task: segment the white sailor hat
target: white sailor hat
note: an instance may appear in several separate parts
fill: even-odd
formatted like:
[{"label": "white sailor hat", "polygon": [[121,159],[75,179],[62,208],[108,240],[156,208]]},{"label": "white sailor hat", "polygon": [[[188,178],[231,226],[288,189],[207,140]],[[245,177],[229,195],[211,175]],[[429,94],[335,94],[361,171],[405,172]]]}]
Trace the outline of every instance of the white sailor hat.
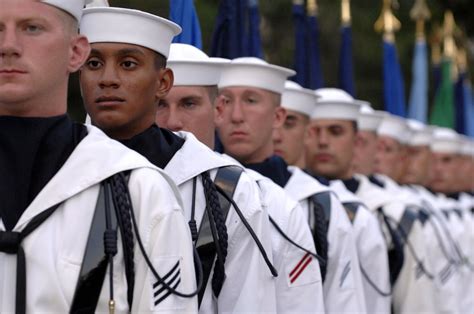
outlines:
[{"label": "white sailor hat", "polygon": [[281,103],[282,107],[287,109],[292,110],[310,117],[315,107],[317,97],[312,90],[304,88],[298,84],[292,81],[286,81],[284,91],[282,95]]},{"label": "white sailor hat", "polygon": [[216,58],[211,58],[201,50],[191,45],[178,43],[171,44],[170,51],[167,63],[168,67],[172,69],[174,74],[174,86],[210,86],[217,85],[219,81],[221,72],[224,65],[229,63],[230,59]]},{"label": "white sailor hat", "polygon": [[361,106],[360,107],[359,114],[357,120],[358,129],[364,131],[371,131],[376,132],[378,127],[383,119],[385,113],[381,111],[376,111],[372,108],[370,103],[366,101],[356,100]]},{"label": "white sailor hat", "polygon": [[243,86],[254,87],[264,89],[278,94],[282,94],[284,90],[284,84],[287,78],[294,75],[296,72],[290,69],[268,63],[261,59],[253,57],[240,57],[232,60],[222,71],[218,87],[221,88],[236,86]]},{"label": "white sailor hat", "polygon": [[407,143],[407,145],[412,146],[429,146],[432,140],[432,129],[421,122],[413,119],[407,119],[406,122],[408,126],[410,133]]},{"label": "white sailor hat", "polygon": [[386,136],[394,139],[402,144],[407,144],[408,140],[410,136],[410,131],[406,122],[404,118],[388,113],[386,113],[383,118],[377,130],[377,136]]},{"label": "white sailor hat", "polygon": [[41,0],[41,2],[54,6],[72,15],[77,21],[81,21],[82,11],[85,5],[92,1],[93,0]]},{"label": "white sailor hat", "polygon": [[318,98],[316,102],[315,108],[312,113],[311,117],[313,120],[330,119],[357,121],[361,105],[355,101],[352,96],[343,90],[335,88],[321,88],[314,91]]},{"label": "white sailor hat", "polygon": [[85,6],[87,7],[108,7],[110,6],[108,2],[108,0],[88,0],[91,2]]},{"label": "white sailor hat", "polygon": [[83,17],[80,26],[81,33],[87,36],[90,43],[106,42],[123,43],[142,46],[150,49],[168,58],[172,38],[181,32],[180,26],[168,20],[142,11],[130,9],[110,7],[92,7],[83,10]]},{"label": "white sailor hat", "polygon": [[466,136],[461,136],[461,141],[462,141],[461,145],[460,154],[466,156],[474,157],[474,141],[470,138]]},{"label": "white sailor hat", "polygon": [[435,127],[433,130],[433,136],[430,147],[431,151],[437,153],[458,154],[461,152],[462,144],[461,138],[457,132],[449,128],[441,127]]}]

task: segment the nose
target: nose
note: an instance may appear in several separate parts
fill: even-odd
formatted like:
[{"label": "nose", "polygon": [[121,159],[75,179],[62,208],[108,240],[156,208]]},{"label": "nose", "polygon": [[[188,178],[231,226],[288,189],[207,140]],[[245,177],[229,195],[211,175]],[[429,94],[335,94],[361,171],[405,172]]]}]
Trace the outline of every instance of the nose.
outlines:
[{"label": "nose", "polygon": [[235,101],[232,105],[231,118],[231,122],[238,124],[242,123],[244,120],[244,114],[241,102],[239,101]]},{"label": "nose", "polygon": [[318,128],[315,133],[316,133],[316,136],[318,147],[327,147],[329,142],[329,138],[328,133],[324,128]]},{"label": "nose", "polygon": [[107,64],[107,63],[103,66],[103,70],[101,74],[99,82],[99,86],[102,88],[118,88],[120,85],[120,79],[118,75],[118,72],[116,68],[113,64]]},{"label": "nose", "polygon": [[177,110],[172,107],[174,106],[170,106],[168,112],[168,118],[164,127],[168,128],[172,131],[182,131],[184,126]]},{"label": "nose", "polygon": [[278,144],[281,144],[283,139],[281,128],[275,128],[273,131],[272,137],[274,145]]},{"label": "nose", "polygon": [[0,31],[0,57],[3,59],[9,57],[17,57],[21,56],[22,50],[19,38],[14,28],[4,25]]}]

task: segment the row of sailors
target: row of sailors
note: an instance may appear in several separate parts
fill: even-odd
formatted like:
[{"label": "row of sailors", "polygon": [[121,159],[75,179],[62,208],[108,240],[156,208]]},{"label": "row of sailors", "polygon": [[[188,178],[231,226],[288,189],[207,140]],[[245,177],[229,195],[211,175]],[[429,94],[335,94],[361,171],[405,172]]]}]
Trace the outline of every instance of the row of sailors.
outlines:
[{"label": "row of sailors", "polygon": [[[432,128],[370,109],[370,105],[355,99],[340,89],[326,88],[312,91],[286,80],[296,72],[255,58],[213,59],[193,46],[170,43],[180,28],[168,20],[137,10],[104,7],[84,9],[82,17],[75,1],[44,1],[80,19],[80,33],[89,39],[92,51],[86,54],[80,74],[81,91],[92,125],[87,125],[87,134],[58,174],[80,176],[66,188],[56,176],[41,194],[44,210],[53,204],[54,194],[63,197],[63,216],[53,216],[33,235],[40,248],[25,240],[28,283],[59,281],[45,289],[28,288],[26,301],[17,301],[22,289],[8,289],[7,282],[14,283],[12,253],[2,242],[0,260],[3,269],[0,310],[7,313],[25,306],[27,312],[105,311],[106,306],[120,312],[195,312],[208,313],[241,312],[314,313],[334,312],[381,313],[397,312],[464,313],[473,312],[474,253],[472,249],[473,229],[473,143],[448,130]],[[132,241],[132,249],[119,246],[115,272],[90,282],[95,274],[82,267],[94,246],[93,229],[101,197],[106,199],[109,184],[116,208],[126,206],[114,198],[120,181],[105,178],[126,171],[128,191],[138,222],[131,238],[117,216],[122,242]],[[185,231],[179,217],[157,212],[157,208],[182,208],[190,229]],[[25,226],[32,209],[28,208],[18,223],[1,218],[6,231]],[[150,173],[148,162],[163,170],[160,190],[152,182],[159,180]],[[84,192],[66,193],[76,186],[87,186],[81,174],[96,181]],[[215,153],[216,131],[219,138],[220,153]],[[42,15],[53,9],[40,4]],[[91,231],[80,224],[81,220],[91,223]],[[193,258],[191,239],[200,259]],[[77,206],[91,210],[66,211]],[[107,140],[102,132],[124,145]],[[59,267],[52,258],[61,256]],[[203,263],[193,268],[193,259]],[[147,161],[130,150],[140,153]]]}]

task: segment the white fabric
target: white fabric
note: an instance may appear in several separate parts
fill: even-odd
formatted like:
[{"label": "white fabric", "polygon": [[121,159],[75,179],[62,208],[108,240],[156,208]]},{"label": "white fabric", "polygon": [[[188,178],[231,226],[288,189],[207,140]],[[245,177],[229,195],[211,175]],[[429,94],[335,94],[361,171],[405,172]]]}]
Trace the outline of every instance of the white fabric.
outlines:
[{"label": "white fabric", "polygon": [[41,2],[54,6],[72,15],[77,21],[81,21],[82,12],[84,5],[92,1],[90,0],[41,0]]},{"label": "white fabric", "polygon": [[[200,308],[199,313],[217,313],[274,312],[276,303],[274,281],[272,275],[254,241],[233,208],[230,208],[226,222],[228,237],[228,253],[225,264],[226,279],[216,303],[213,298],[211,284],[212,270]],[[175,181],[183,197],[185,216],[188,222],[191,216],[192,200],[192,179],[205,171],[209,171],[213,180],[219,167],[237,164],[215,153],[195,138],[193,134],[186,132],[179,132],[176,134],[185,139],[184,145],[176,153],[164,169]],[[272,258],[272,254],[268,215],[260,202],[259,189],[255,182],[244,171],[240,178],[233,197],[248,222],[263,245],[270,259]],[[203,187],[201,179],[198,177],[196,189],[195,218],[199,229],[206,205]],[[191,156],[195,162],[190,162]]]},{"label": "white fabric", "polygon": [[405,144],[409,141],[410,133],[407,125],[405,119],[398,116],[392,114],[386,113],[381,122],[377,130],[377,135],[382,136],[386,136],[394,139],[400,143]]},{"label": "white fabric", "polygon": [[358,208],[352,222],[356,243],[360,266],[362,270],[367,275],[361,274],[367,312],[370,313],[390,313],[391,297],[382,295],[370,284],[373,283],[378,289],[384,293],[390,292],[390,277],[387,252],[387,247],[381,227],[376,217],[363,203],[363,200],[347,189],[343,183],[338,180],[333,180],[330,185],[341,198],[342,204],[351,203],[357,203],[361,204]]},{"label": "white fabric", "polygon": [[92,7],[83,10],[83,16],[80,25],[80,32],[88,38],[90,43],[107,42],[131,44],[146,47],[168,58],[169,51],[172,39],[182,31],[180,26],[166,19],[141,11],[137,10],[113,7]]},{"label": "white fabric", "polygon": [[85,6],[88,7],[108,7],[110,6],[108,2],[108,0],[90,0],[90,3]]},{"label": "white fabric", "polygon": [[221,58],[211,58],[199,49],[191,45],[178,43],[172,43],[170,49],[170,51],[167,63],[168,67],[173,70],[174,78],[173,86],[213,86],[218,84],[223,66],[231,61],[230,60]]},{"label": "white fabric", "polygon": [[432,132],[431,128],[420,122],[416,120],[411,119],[407,119],[407,123],[410,131],[410,136],[407,142],[408,146],[429,146],[432,140]]},{"label": "white fabric", "polygon": [[284,91],[282,95],[281,102],[282,107],[287,109],[292,110],[310,117],[315,107],[317,97],[312,90],[306,89],[294,82],[290,81],[286,81]]},{"label": "white fabric", "polygon": [[376,131],[382,120],[385,113],[381,111],[376,111],[372,108],[368,102],[357,100],[361,105],[358,118],[357,119],[357,125],[359,130],[366,131]]},{"label": "white fabric", "polygon": [[315,108],[312,113],[311,118],[315,120],[328,119],[348,120],[357,122],[358,117],[361,104],[354,100],[354,98],[344,91],[340,89],[332,88],[321,88],[314,91],[318,97]]},{"label": "white fabric", "polygon": [[[365,302],[360,293],[362,289],[361,277],[353,229],[342,205],[332,190],[328,187],[321,184],[315,179],[296,167],[290,166],[289,170],[292,174],[284,189],[297,201],[298,201],[305,215],[306,221],[309,221],[309,211],[313,209],[309,205],[308,198],[317,193],[326,192],[331,192],[331,202],[330,219],[328,229],[328,264],[326,278],[323,284],[324,290],[324,300],[325,308],[327,313],[346,313],[353,312],[362,313],[366,312]],[[350,267],[350,271],[346,278],[342,280],[345,267],[349,263]],[[341,287],[341,279],[344,283]]]},{"label": "white fabric", "polygon": [[270,64],[261,59],[253,57],[240,57],[232,60],[222,71],[218,87],[221,88],[236,86],[245,86],[259,88],[273,92],[278,94],[282,94],[284,90],[284,84],[287,78],[294,75],[296,72],[290,69]]},{"label": "white fabric", "polygon": [[432,140],[430,147],[431,151],[437,153],[441,153],[456,154],[461,153],[462,149],[462,142],[460,136],[454,130],[447,128],[436,127],[433,131],[433,135]]},{"label": "white fabric", "polygon": [[[324,312],[323,304],[320,303],[323,288],[322,283],[319,264],[317,260],[311,256],[305,259],[306,253],[288,242],[272,226],[271,233],[274,265],[279,275],[276,279],[276,289],[277,313],[319,313]],[[269,214],[286,235],[301,246],[313,252],[316,250],[310,229],[300,206],[284,192],[284,190],[269,179],[252,170],[247,170],[251,176],[259,184],[263,204],[267,209]],[[301,272],[294,282],[290,282],[300,270]],[[305,268],[300,265],[306,265],[300,261],[310,261]]]},{"label": "white fabric", "polygon": [[[158,273],[165,274],[179,259],[180,263],[181,282],[177,291],[190,292],[195,290],[195,276],[193,263],[191,239],[181,206],[181,201],[176,186],[170,184],[171,179],[153,166],[143,157],[107,137],[95,127],[88,126],[89,133],[75,149],[64,165],[47,184],[23,213],[13,231],[21,231],[33,217],[56,204],[61,204],[54,214],[50,217],[31,234],[22,241],[26,256],[27,290],[27,313],[68,313],[70,308],[81,266],[99,191],[99,183],[112,175],[125,170],[132,170],[129,182],[129,189],[134,210],[144,247]],[[193,313],[197,311],[197,298],[183,298],[172,295],[155,307],[152,284],[156,282],[136,244],[135,251],[135,276],[134,299],[132,313],[147,313],[180,311]],[[15,305],[16,263],[16,256],[0,253],[0,313],[13,313]],[[114,259],[114,283],[116,307],[116,313],[128,313],[127,289],[122,251],[120,242],[118,252]],[[97,313],[108,313],[109,290],[108,285],[109,279],[107,274],[97,308]],[[0,230],[5,230],[3,225],[0,221]]]}]

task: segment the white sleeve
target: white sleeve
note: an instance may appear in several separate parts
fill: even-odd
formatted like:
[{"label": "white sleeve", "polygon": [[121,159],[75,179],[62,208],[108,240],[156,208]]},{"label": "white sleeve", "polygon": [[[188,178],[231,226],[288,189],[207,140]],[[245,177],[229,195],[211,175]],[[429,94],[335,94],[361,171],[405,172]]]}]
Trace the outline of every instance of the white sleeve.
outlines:
[{"label": "white sleeve", "polygon": [[[176,194],[177,189],[171,187],[169,181],[165,181],[162,176],[154,174],[149,170],[133,171],[129,182],[130,192],[141,239],[147,254],[156,271],[168,285],[173,287],[179,292],[188,294],[196,290],[192,243],[189,229],[184,218],[181,206],[180,196]],[[197,313],[197,296],[189,298],[181,297],[169,292],[162,283],[158,281],[146,263],[144,258],[137,245],[135,245],[135,276],[134,299],[131,313],[178,313],[182,312],[191,313]],[[146,173],[146,180],[139,180],[137,173]]]},{"label": "white sleeve", "polygon": [[[223,312],[230,313],[247,313],[251,312],[260,313],[266,312],[270,313],[276,311],[275,289],[275,281],[261,254],[255,242],[237,214],[235,209],[231,206],[226,223],[229,235],[228,252],[225,264],[226,279],[217,301],[217,310],[209,308],[215,302],[210,302],[212,297],[212,290],[211,285],[212,271],[200,309],[201,313]],[[262,207],[257,185],[243,172],[233,197],[249,224],[264,247],[270,261],[272,261],[272,255],[269,220],[267,212]]]},{"label": "white sleeve", "polygon": [[380,294],[382,293],[389,294],[391,289],[387,246],[378,221],[376,217],[364,207],[360,206],[356,214],[353,226],[357,241],[357,249],[362,273],[365,300],[368,313],[390,313],[391,309],[391,296]]},{"label": "white sleeve", "polygon": [[366,309],[364,297],[360,293],[363,289],[362,280],[356,247],[356,239],[351,224],[347,215],[339,200],[333,195],[331,195],[331,213],[328,231],[328,265],[324,287],[326,310],[329,313],[365,313]]},{"label": "white sleeve", "polygon": [[[277,266],[279,275],[277,279],[277,303],[278,313],[301,313],[305,312],[320,313],[325,313],[322,283],[319,262],[313,257],[282,238],[283,243],[281,250],[282,258]],[[296,205],[290,212],[288,219],[283,223],[279,223],[281,229],[296,243],[312,252],[316,251],[311,231],[300,206]],[[281,237],[281,235],[277,234],[275,235]]]}]

